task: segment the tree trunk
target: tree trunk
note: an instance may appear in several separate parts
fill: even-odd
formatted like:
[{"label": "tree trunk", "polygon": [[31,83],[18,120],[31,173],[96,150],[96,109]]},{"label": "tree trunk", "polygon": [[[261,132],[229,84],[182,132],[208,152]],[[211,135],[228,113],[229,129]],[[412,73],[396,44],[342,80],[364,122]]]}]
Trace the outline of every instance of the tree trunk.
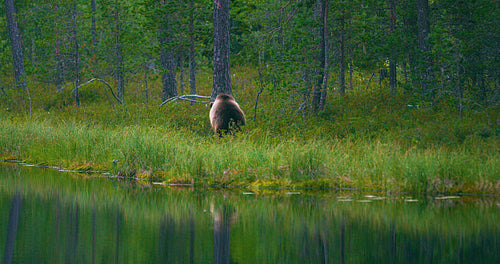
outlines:
[{"label": "tree trunk", "polygon": [[96,4],[95,0],[91,0],[91,10],[92,14],[91,23],[92,41],[92,45],[94,49],[97,45],[97,39],[96,20]]},{"label": "tree trunk", "polygon": [[345,11],[343,6],[342,9],[342,14],[340,20],[340,58],[339,67],[340,71],[339,75],[340,85],[340,92],[341,94],[345,94]]},{"label": "tree trunk", "polygon": [[124,72],[123,57],[121,44],[120,39],[121,26],[120,15],[120,8],[118,0],[115,4],[116,11],[115,16],[116,27],[115,34],[115,79],[118,99],[119,97],[123,103],[124,99],[125,88],[124,79]]},{"label": "tree trunk", "polygon": [[144,64],[144,78],[145,94],[145,98],[147,104],[149,97],[148,77],[149,63],[147,60]]},{"label": "tree trunk", "polygon": [[164,15],[162,18],[160,30],[160,46],[161,44],[160,58],[161,64],[165,71],[162,80],[163,85],[162,92],[162,102],[172,97],[177,96],[177,86],[175,73],[176,67],[175,52],[174,48],[172,44],[172,34],[171,23],[170,19],[168,15]]},{"label": "tree trunk", "polygon": [[180,52],[179,54],[178,61],[180,73],[179,76],[180,80],[179,82],[180,94],[184,94],[184,52]]},{"label": "tree trunk", "polygon": [[13,56],[14,74],[16,83],[19,88],[25,89],[27,88],[26,77],[22,47],[21,38],[17,23],[15,19],[15,9],[13,0],[5,0],[5,10],[9,35],[11,46],[12,58]]},{"label": "tree trunk", "polygon": [[418,68],[421,85],[422,93],[423,96],[427,96],[430,91],[430,85],[433,78],[431,52],[432,48],[430,44],[429,36],[430,32],[429,11],[428,0],[417,0],[417,29],[418,48],[420,52],[420,56]]},{"label": "tree trunk", "polygon": [[[396,58],[395,47],[389,47],[390,51],[389,64],[389,81],[390,91],[393,95],[397,92],[396,87],[397,83],[396,62]],[[390,30],[389,30],[392,37],[394,37],[396,24],[396,4],[395,0],[389,0],[390,16]]]},{"label": "tree trunk", "polygon": [[326,97],[326,96],[328,65],[328,25],[327,21],[328,11],[328,0],[320,0],[319,3],[321,7],[320,14],[320,41],[319,45],[320,53],[318,58],[320,63],[319,68],[319,72],[317,81],[314,90],[313,94],[312,103],[313,112],[317,113],[318,111],[323,109]]},{"label": "tree trunk", "polygon": [[[56,20],[54,25],[55,29],[55,56],[56,70],[55,83],[58,90],[61,89],[62,84],[64,80],[64,71],[63,64],[61,56],[61,52],[60,50],[62,45],[61,36],[60,37],[61,32],[58,25],[57,20]],[[56,2],[55,7],[55,12],[59,14],[58,6]]]},{"label": "tree trunk", "polygon": [[417,25],[416,16],[414,16],[411,10],[416,10],[414,1],[406,0],[404,1],[400,1],[400,5],[402,6],[403,13],[402,20],[403,18],[404,29],[403,34],[404,48],[407,52],[407,59],[408,63],[403,63],[403,68],[405,76],[405,84],[411,83],[411,87],[418,87],[417,76],[418,75],[416,71],[417,67],[417,56],[416,52],[418,48],[412,37],[416,35]]},{"label": "tree trunk", "polygon": [[229,0],[213,0],[214,34],[214,53],[213,68],[214,66],[213,75],[213,86],[212,90],[211,101],[214,101],[218,94],[221,93],[232,94],[232,91],[230,75],[230,47],[229,24]]},{"label": "tree trunk", "polygon": [[196,61],[195,52],[194,19],[194,0],[190,0],[190,9],[189,34],[189,63],[190,85],[190,94],[196,94]]},{"label": "tree trunk", "polygon": [[353,66],[352,51],[350,48],[349,57],[349,88],[352,92],[353,88]]},{"label": "tree trunk", "polygon": [[75,101],[76,106],[79,107],[80,105],[79,90],[80,75],[79,71],[80,66],[79,45],[77,31],[78,33],[77,26],[77,4],[75,3],[73,7],[72,22],[72,34],[74,50],[73,59],[73,71],[74,77],[73,81],[74,89],[73,89]]},{"label": "tree trunk", "polygon": [[173,48],[168,47],[167,50],[161,50],[161,57],[162,65],[166,71],[165,72],[162,78],[163,85],[162,94],[162,99],[163,101],[167,99],[172,97],[177,96],[177,91],[175,71],[176,67],[175,66],[175,56]]},{"label": "tree trunk", "polygon": [[97,44],[98,46],[97,39],[96,18],[96,2],[95,0],[91,0],[91,13],[92,11],[91,23],[92,41],[91,54],[92,58],[91,59],[92,67],[91,65],[91,70],[93,74],[99,76],[99,71],[98,67],[99,63],[97,53]]}]

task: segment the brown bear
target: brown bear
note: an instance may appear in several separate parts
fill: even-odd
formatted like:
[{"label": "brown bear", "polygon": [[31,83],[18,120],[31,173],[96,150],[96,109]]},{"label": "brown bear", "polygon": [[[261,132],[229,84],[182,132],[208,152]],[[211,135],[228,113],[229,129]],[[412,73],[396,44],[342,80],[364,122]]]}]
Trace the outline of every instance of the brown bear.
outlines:
[{"label": "brown bear", "polygon": [[232,95],[222,93],[217,96],[215,101],[210,103],[211,110],[209,116],[211,125],[215,133],[221,136],[226,133],[232,134],[233,131],[239,131],[241,128],[241,126],[246,124],[246,119],[244,114]]}]

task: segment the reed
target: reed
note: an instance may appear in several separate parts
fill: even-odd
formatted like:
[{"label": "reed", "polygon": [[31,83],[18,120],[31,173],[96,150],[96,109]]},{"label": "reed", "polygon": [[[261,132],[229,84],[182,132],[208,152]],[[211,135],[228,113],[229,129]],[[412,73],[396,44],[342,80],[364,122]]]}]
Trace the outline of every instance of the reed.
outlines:
[{"label": "reed", "polygon": [[158,180],[173,183],[254,187],[315,187],[369,189],[397,192],[442,193],[470,192],[479,193],[500,193],[498,176],[500,160],[497,148],[499,140],[495,137],[483,138],[473,135],[454,147],[445,144],[422,146],[401,140],[394,130],[381,134],[360,136],[353,134],[343,137],[313,136],[297,132],[279,133],[264,130],[264,125],[252,124],[244,132],[233,137],[216,138],[205,125],[192,129],[194,122],[181,127],[177,126],[172,118],[159,117],[160,113],[156,109],[145,113],[132,113],[116,123],[106,114],[86,120],[81,116],[89,113],[81,113],[71,118],[39,112],[30,118],[20,117],[15,115],[0,117],[0,148],[3,158],[14,157],[29,163],[50,165],[79,170],[104,170],[116,175]]},{"label": "reed", "polygon": [[[298,110],[294,100],[283,88],[274,92],[264,91],[259,98],[259,108],[254,112],[255,95],[257,74],[254,70],[238,68],[234,81],[234,93],[249,121],[242,132],[233,137],[216,138],[210,128],[207,105],[176,101],[158,107],[161,102],[153,99],[146,102],[139,87],[130,87],[126,105],[110,105],[101,87],[88,86],[81,99],[82,108],[72,106],[70,93],[45,93],[44,83],[34,87],[39,90],[30,115],[23,112],[22,107],[9,96],[0,97],[0,160],[16,159],[31,163],[48,165],[80,170],[105,170],[115,175],[158,180],[173,183],[254,187],[311,187],[373,189],[393,192],[446,193],[451,192],[484,193],[500,194],[500,154],[498,150],[500,130],[500,112],[497,107],[484,108],[472,103],[464,105],[464,111],[460,119],[453,98],[442,97],[431,104],[405,91],[394,95],[374,84],[368,89],[355,89],[343,95],[329,93],[325,109],[317,115]],[[201,72],[198,85],[200,94],[210,94],[209,80],[211,75],[209,70]],[[159,98],[161,83],[156,80],[151,91],[152,98]]]}]

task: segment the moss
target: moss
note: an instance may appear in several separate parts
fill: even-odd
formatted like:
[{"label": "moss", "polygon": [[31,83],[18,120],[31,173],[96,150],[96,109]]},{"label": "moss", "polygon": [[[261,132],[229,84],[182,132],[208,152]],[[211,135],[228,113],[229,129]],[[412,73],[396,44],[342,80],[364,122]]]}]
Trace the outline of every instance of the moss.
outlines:
[{"label": "moss", "polygon": [[14,154],[6,152],[2,152],[4,153],[0,153],[0,161],[13,161],[18,160],[18,156]]},{"label": "moss", "polygon": [[72,170],[84,172],[97,171],[104,171],[107,169],[101,165],[96,164],[91,162],[87,162],[85,163],[75,163],[69,166],[67,169]]}]

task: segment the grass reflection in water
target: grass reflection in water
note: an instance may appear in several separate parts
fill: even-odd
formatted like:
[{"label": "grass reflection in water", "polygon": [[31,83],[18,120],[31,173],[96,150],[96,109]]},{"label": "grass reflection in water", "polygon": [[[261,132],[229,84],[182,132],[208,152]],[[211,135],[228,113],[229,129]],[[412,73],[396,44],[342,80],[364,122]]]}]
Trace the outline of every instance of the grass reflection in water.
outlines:
[{"label": "grass reflection in water", "polygon": [[136,182],[56,172],[52,170],[0,164],[0,242],[3,263],[402,263],[500,263],[500,225],[500,199],[496,197],[432,197],[384,196],[380,194],[316,192],[312,194],[302,191],[241,190],[157,187]]}]

